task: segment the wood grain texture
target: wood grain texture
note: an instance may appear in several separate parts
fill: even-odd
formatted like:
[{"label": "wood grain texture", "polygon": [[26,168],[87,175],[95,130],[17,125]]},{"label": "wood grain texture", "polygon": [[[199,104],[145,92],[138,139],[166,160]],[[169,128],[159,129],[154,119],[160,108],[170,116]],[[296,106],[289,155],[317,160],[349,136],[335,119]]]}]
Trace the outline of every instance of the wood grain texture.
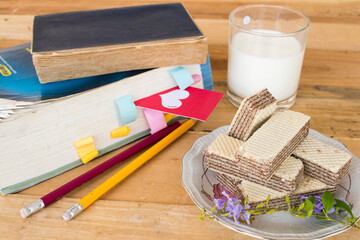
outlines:
[{"label": "wood grain texture", "polygon": [[[189,132],[117,186],[84,212],[69,223],[64,222],[60,217],[61,213],[124,166],[126,162],[119,165],[85,184],[54,204],[25,220],[19,217],[18,212],[20,208],[118,153],[123,149],[116,150],[97,160],[18,193],[0,197],[0,239],[229,239],[254,239],[230,230],[215,222],[196,220],[201,211],[195,206],[182,186],[180,178],[182,157],[196,139],[207,134],[218,127],[229,124],[237,109],[224,97],[206,123],[200,122]],[[302,0],[296,1],[274,0],[264,0],[263,3],[282,4],[297,8],[309,16],[312,22],[305,56],[297,99],[292,109],[310,115],[312,128],[345,144],[355,155],[360,156],[360,1],[356,0]],[[45,0],[41,1],[25,0],[2,0],[0,8],[0,49],[27,42],[31,36],[32,15],[70,11],[96,9],[157,3],[178,2],[171,0],[136,1],[98,0],[89,1]],[[241,1],[235,0],[184,0],[183,3],[208,38],[211,63],[216,91],[225,92],[227,77],[227,50],[228,14],[235,8],[243,4],[259,2],[254,0]],[[359,239],[360,234],[358,230],[352,229],[328,239]]]},{"label": "wood grain texture", "polygon": [[[0,10],[0,14],[28,15],[32,14],[36,15],[63,12],[72,11],[89,10],[101,8],[108,8],[139,5],[146,4],[156,4],[161,3],[180,2],[177,0],[148,0],[120,1],[116,0],[98,1],[78,0],[75,5],[73,1],[55,0],[44,0],[40,1],[26,0],[19,1],[15,0],[3,0]],[[314,1],[310,0],[286,1],[282,0],[264,0],[260,3],[284,5],[298,9],[307,14],[310,18],[322,21],[330,21],[334,20],[339,22],[360,21],[359,17],[360,9],[360,4],[358,0],[318,0]],[[234,9],[242,5],[249,4],[259,4],[258,0],[247,0],[243,1],[233,0],[183,0],[182,2],[192,16],[204,18],[210,17],[219,19],[220,18],[227,19],[230,12]]]},{"label": "wood grain texture", "polygon": [[[347,23],[327,22],[311,22],[307,44],[307,49],[320,49],[333,50],[356,51],[360,51],[360,24],[356,22]],[[1,31],[0,39],[29,40],[30,42],[33,15],[0,15],[0,33]],[[227,45],[228,39],[228,29],[229,27],[227,19],[195,18],[194,19],[196,23],[204,34],[208,37],[208,41],[209,45]]]}]

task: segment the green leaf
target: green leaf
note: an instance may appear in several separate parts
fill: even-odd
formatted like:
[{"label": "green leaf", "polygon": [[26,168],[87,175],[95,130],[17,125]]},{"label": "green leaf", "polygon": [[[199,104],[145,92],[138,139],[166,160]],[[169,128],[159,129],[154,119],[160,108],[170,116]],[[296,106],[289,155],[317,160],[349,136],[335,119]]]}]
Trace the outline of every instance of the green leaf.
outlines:
[{"label": "green leaf", "polygon": [[270,194],[269,194],[266,200],[266,203],[268,203],[270,199]]},{"label": "green leaf", "polygon": [[216,205],[211,209],[211,213],[215,211],[217,207]]},{"label": "green leaf", "polygon": [[289,204],[290,202],[289,196],[288,197],[287,195],[285,200],[287,201],[285,202]]},{"label": "green leaf", "polygon": [[313,211],[313,209],[309,209],[311,210],[307,211],[307,216],[308,218],[312,215]]},{"label": "green leaf", "polygon": [[335,200],[333,196],[330,191],[325,191],[322,196],[322,203],[324,207],[324,209],[326,213],[334,206]]},{"label": "green leaf", "polygon": [[338,199],[336,199],[336,202],[335,207],[336,207],[340,208],[344,210],[350,214],[351,218],[354,218],[353,214],[351,210],[351,207],[343,201],[342,201]]},{"label": "green leaf", "polygon": [[314,207],[313,202],[310,201],[312,200],[307,199],[304,203],[304,212],[305,210],[308,214],[309,212],[310,211],[312,212]]},{"label": "green leaf", "polygon": [[265,203],[261,203],[257,205],[256,208],[256,209],[261,208],[265,206]]},{"label": "green leaf", "polygon": [[276,210],[274,209],[272,209],[268,211],[267,214],[271,214],[276,212]]},{"label": "green leaf", "polygon": [[300,204],[298,208],[298,211],[302,210],[305,206],[305,202],[304,202]]},{"label": "green leaf", "polygon": [[223,214],[221,215],[223,216],[229,216],[231,214],[228,212]]},{"label": "green leaf", "polygon": [[305,218],[305,215],[295,215],[300,218]]},{"label": "green leaf", "polygon": [[310,197],[309,198],[308,196],[307,201],[309,201],[314,204],[315,202],[315,197],[313,196]]},{"label": "green leaf", "polygon": [[248,201],[248,196],[246,196],[244,200],[244,207]]},{"label": "green leaf", "polygon": [[266,204],[267,208],[269,208],[270,194],[269,194],[266,200]]}]

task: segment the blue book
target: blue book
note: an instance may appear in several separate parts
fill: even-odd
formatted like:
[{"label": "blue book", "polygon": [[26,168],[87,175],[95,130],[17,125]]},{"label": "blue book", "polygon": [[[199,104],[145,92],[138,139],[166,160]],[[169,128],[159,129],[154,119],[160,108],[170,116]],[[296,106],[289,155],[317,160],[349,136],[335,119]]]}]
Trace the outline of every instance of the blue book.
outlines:
[{"label": "blue book", "polygon": [[129,77],[148,71],[149,70],[138,70],[95,76],[76,79],[64,81],[45,84],[40,83],[35,70],[32,60],[32,56],[29,51],[30,43],[26,43],[20,45],[1,50],[0,51],[0,73],[0,98],[19,101],[32,102],[46,101],[65,97],[109,84],[120,80]]},{"label": "blue book", "polygon": [[[129,123],[130,132],[127,136],[113,139],[109,137],[111,131],[121,126],[121,117],[114,101],[119,98],[128,95],[137,100],[176,86],[175,82],[167,71],[170,67],[123,72],[45,84],[40,84],[32,64],[31,55],[28,50],[29,43],[6,49],[0,51],[0,149],[5,149],[0,160],[0,193],[5,194],[16,192],[62,173],[83,164],[73,143],[88,136],[92,136],[99,156],[125,145],[149,134],[150,130],[146,120],[140,108],[136,108],[136,121]],[[202,81],[195,86],[209,90],[213,89],[209,57],[206,63],[182,66],[192,74],[198,74],[202,76]]]}]

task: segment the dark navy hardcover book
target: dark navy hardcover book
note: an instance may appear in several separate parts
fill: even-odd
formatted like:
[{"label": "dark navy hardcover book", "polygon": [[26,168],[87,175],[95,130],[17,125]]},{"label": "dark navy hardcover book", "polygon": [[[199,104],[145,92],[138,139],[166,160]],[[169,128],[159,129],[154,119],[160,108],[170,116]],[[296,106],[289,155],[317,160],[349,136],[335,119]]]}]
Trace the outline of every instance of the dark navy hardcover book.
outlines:
[{"label": "dark navy hardcover book", "polygon": [[203,36],[202,34],[181,3],[172,3],[170,4],[160,4],[128,7],[85,11],[63,13],[35,16],[33,28],[33,41],[32,52],[44,52],[103,46],[155,41],[167,39],[175,39],[179,38]]}]

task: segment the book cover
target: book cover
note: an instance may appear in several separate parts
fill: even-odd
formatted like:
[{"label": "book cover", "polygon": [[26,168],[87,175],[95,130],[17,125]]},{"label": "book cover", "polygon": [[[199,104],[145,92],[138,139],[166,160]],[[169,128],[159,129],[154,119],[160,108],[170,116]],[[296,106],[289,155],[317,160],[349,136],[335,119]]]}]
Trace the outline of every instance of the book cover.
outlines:
[{"label": "book cover", "polygon": [[[168,71],[171,67],[165,67],[145,71],[99,87],[65,97],[51,99],[44,103],[40,101],[28,106],[18,109],[13,109],[14,113],[0,123],[0,149],[5,149],[0,160],[0,193],[5,194],[16,192],[62,173],[83,164],[78,155],[74,143],[79,140],[89,136],[93,137],[99,156],[125,145],[149,134],[150,130],[141,108],[137,108],[137,120],[127,125],[131,131],[127,136],[114,139],[110,138],[110,131],[120,127],[119,113],[113,100],[129,94],[135,101],[176,86],[176,83]],[[209,60],[206,64],[183,65],[192,74],[200,74],[202,81],[193,86],[212,90],[212,78]],[[0,50],[0,56],[4,56],[4,50]],[[9,64],[9,56],[4,60]],[[27,76],[19,77],[26,81]],[[28,81],[33,81],[31,76]],[[1,75],[1,79],[6,78]],[[18,70],[17,74],[22,73]]]},{"label": "book cover", "polygon": [[179,65],[205,63],[207,54],[207,39],[197,26],[181,3],[171,3],[118,8],[42,15],[34,17],[32,47],[33,61],[41,83],[45,83],[122,71]]},{"label": "book cover", "polygon": [[0,99],[5,99],[17,101],[32,102],[32,103],[51,100],[69,96],[89,90],[109,84],[120,80],[129,77],[142,73],[149,70],[138,70],[114,73],[64,81],[45,84],[41,84],[38,78],[32,61],[32,57],[30,51],[30,43],[31,42],[4,49],[0,50],[0,65],[4,69],[6,68],[7,74],[0,74]]}]

